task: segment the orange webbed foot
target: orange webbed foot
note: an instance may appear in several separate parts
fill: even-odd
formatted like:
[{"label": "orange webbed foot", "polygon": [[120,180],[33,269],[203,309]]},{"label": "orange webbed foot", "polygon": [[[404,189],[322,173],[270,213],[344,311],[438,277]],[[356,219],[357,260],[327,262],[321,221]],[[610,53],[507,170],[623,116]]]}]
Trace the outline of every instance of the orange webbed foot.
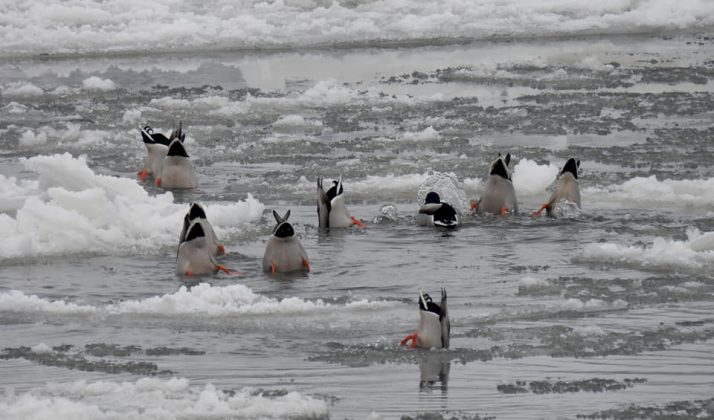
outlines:
[{"label": "orange webbed foot", "polygon": [[226,266],[221,265],[217,265],[216,268],[218,270],[222,271],[227,274],[232,274],[232,271],[225,267]]},{"label": "orange webbed foot", "polygon": [[506,207],[502,207],[500,210],[500,216],[503,216],[507,214],[508,213],[508,209]]},{"label": "orange webbed foot", "polygon": [[273,273],[273,274],[277,272],[277,267],[275,263],[273,262],[271,262],[271,273]]},{"label": "orange webbed foot", "polygon": [[400,346],[404,345],[410,341],[413,342],[408,346],[411,348],[415,348],[416,346],[417,335],[415,332],[404,337],[400,342]]},{"label": "orange webbed foot", "polygon": [[357,219],[353,216],[352,215],[351,219],[354,225],[359,226],[357,227],[363,228],[365,227],[364,223]]},{"label": "orange webbed foot", "polygon": [[144,183],[145,179],[149,174],[147,169],[143,169],[137,173],[137,175],[140,181]]},{"label": "orange webbed foot", "polygon": [[303,266],[306,272],[310,272],[310,265],[308,260],[306,259],[308,258],[303,258],[302,260]]},{"label": "orange webbed foot", "polygon": [[191,270],[187,270],[185,273],[186,276],[188,277],[192,277],[193,274]]},{"label": "orange webbed foot", "polygon": [[217,248],[218,254],[221,255],[225,255],[225,248],[223,244],[219,244]]},{"label": "orange webbed foot", "polygon": [[541,215],[542,211],[549,208],[550,207],[548,203],[544,203],[537,211],[535,211],[530,215],[534,217],[538,217]]},{"label": "orange webbed foot", "polygon": [[156,178],[155,185],[159,187],[161,187],[161,178],[159,177],[160,178]]}]

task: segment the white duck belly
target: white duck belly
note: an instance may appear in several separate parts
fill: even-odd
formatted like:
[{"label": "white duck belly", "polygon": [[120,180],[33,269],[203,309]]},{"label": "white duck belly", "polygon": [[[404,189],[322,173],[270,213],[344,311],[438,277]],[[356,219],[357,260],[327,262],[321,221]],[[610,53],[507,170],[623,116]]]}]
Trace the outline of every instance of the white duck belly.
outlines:
[{"label": "white duck belly", "polygon": [[155,178],[160,176],[162,172],[163,161],[167,154],[168,150],[168,146],[161,144],[156,143],[154,144],[145,144],[147,149],[148,157],[146,168],[151,176]]},{"label": "white duck belly", "polygon": [[420,310],[420,319],[417,331],[417,347],[426,348],[442,348],[442,326],[438,315],[432,312]]},{"label": "white duck belly", "polygon": [[578,182],[571,173],[565,172],[558,179],[556,189],[551,200],[555,204],[561,200],[565,199],[576,204],[580,209],[581,205],[581,200]]},{"label": "white duck belly", "polygon": [[201,275],[212,274],[217,271],[217,265],[209,249],[209,245],[204,237],[185,242],[179,246],[176,271],[177,275],[184,275],[189,272],[193,275]]},{"label": "white duck belly", "polygon": [[268,241],[263,261],[263,270],[267,272],[271,271],[272,264],[276,265],[276,271],[281,272],[301,271],[305,269],[305,263],[307,260],[307,255],[300,241],[296,237],[288,238],[280,238],[272,236]]},{"label": "white duck belly", "polygon": [[497,175],[490,175],[487,180],[482,197],[478,204],[478,211],[482,213],[487,213],[500,214],[503,207],[518,213],[518,206],[514,188],[512,182],[504,178]]},{"label": "white duck belly", "polygon": [[329,214],[329,228],[344,228],[351,227],[353,223],[352,219],[347,209],[344,197],[343,195],[339,195],[331,200],[331,208]]},{"label": "white duck belly", "polygon": [[163,166],[161,174],[161,187],[167,189],[185,189],[196,188],[198,184],[191,162],[187,158],[172,156],[167,156],[163,161]]}]

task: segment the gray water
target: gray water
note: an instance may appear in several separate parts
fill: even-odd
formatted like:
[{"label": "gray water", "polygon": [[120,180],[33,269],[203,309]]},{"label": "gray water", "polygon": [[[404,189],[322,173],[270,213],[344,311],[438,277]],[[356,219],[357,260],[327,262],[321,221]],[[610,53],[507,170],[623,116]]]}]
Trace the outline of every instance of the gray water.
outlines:
[{"label": "gray water", "polygon": [[[222,239],[229,253],[220,262],[241,272],[237,278],[220,274],[200,279],[219,291],[238,282],[263,296],[328,302],[328,309],[266,313],[67,313],[28,308],[14,309],[7,299],[0,314],[0,383],[16,394],[52,395],[46,384],[86,381],[135,382],[141,377],[188,378],[195,387],[210,383],[220,390],[260,389],[268,397],[291,391],[325,401],[331,418],[423,416],[469,418],[571,418],[594,415],[617,418],[714,417],[714,261],[712,244],[693,249],[688,231],[713,232],[711,187],[700,200],[682,202],[685,186],[665,184],[663,180],[712,183],[714,40],[706,35],[652,35],[350,49],[109,56],[24,58],[0,64],[0,84],[31,83],[45,91],[43,95],[0,95],[0,174],[22,180],[36,179],[19,158],[60,153],[85,154],[94,173],[134,179],[146,154],[135,127],[148,123],[166,131],[180,119],[191,140],[187,147],[198,173],[199,190],[174,194],[174,201],[235,202],[250,193],[267,207],[263,218]],[[529,218],[548,192],[519,195],[521,214],[507,217],[467,216],[461,229],[447,232],[414,226],[416,188],[405,176],[437,171],[454,173],[459,180],[483,180],[498,152],[523,160],[560,165],[571,156],[581,159],[582,211],[565,218]],[[0,290],[96,307],[175,294],[182,285],[198,286],[174,275],[176,244],[168,243],[149,251],[118,245],[116,250],[29,255],[0,260]],[[312,261],[309,275],[271,277],[261,272],[263,249],[273,226],[271,209],[292,209],[291,219]],[[452,337],[450,350],[409,350],[397,344],[417,326],[417,289],[436,295],[442,286],[449,292]],[[318,231],[313,185],[318,176],[336,177],[342,173],[350,211],[367,222],[367,228],[325,232]],[[79,86],[92,75],[115,82],[115,90],[76,89],[49,95],[58,86]],[[622,257],[594,252],[593,244],[629,245],[636,255]],[[395,203],[400,215],[395,223],[372,223],[384,203]],[[655,190],[621,187],[633,178],[654,176]],[[104,410],[120,411],[129,403],[120,399],[96,402]],[[74,123],[86,131],[79,141],[62,137]],[[27,131],[48,133],[46,142],[21,141]],[[466,184],[467,199],[478,198],[480,188]],[[29,350],[40,342],[54,348],[45,354]],[[661,256],[647,253],[663,240]],[[152,195],[163,192],[147,182],[144,186]],[[218,417],[252,417],[238,413]],[[17,208],[3,211],[13,218]]]}]

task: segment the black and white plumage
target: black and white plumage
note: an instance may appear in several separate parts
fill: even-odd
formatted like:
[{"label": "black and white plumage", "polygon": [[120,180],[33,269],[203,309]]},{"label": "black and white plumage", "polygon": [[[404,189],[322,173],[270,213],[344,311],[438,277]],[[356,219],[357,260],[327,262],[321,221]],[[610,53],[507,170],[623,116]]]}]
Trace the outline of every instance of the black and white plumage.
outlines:
[{"label": "black and white plumage", "polygon": [[156,179],[156,185],[166,189],[187,189],[196,188],[198,184],[191,161],[182,142],[178,139],[174,139],[170,144],[165,158],[163,159],[161,173],[160,177]]},{"label": "black and white plumage", "polygon": [[542,205],[533,215],[540,215],[542,210],[546,209],[548,216],[553,216],[555,207],[559,201],[566,200],[581,209],[581,199],[578,180],[578,172],[580,165],[580,160],[571,157],[566,162],[557,178],[554,191],[551,195],[547,202]]},{"label": "black and white plumage", "polygon": [[319,227],[324,229],[329,228],[346,228],[355,225],[361,226],[361,223],[351,216],[346,206],[343,186],[342,181],[341,175],[326,192],[323,187],[323,180],[320,176],[317,181],[317,191],[318,197],[317,208],[319,223]]},{"label": "black and white plumage", "polygon": [[476,202],[472,204],[472,208],[479,213],[489,213],[502,215],[508,212],[518,213],[518,204],[514,188],[511,177],[511,173],[508,167],[511,159],[510,153],[503,157],[499,152],[499,156],[491,163],[487,180],[481,198]]},{"label": "black and white plumage", "polygon": [[276,211],[273,211],[273,215],[277,223],[270,238],[267,242],[263,260],[263,271],[274,273],[279,272],[310,271],[309,261],[307,254],[288,219],[290,215],[290,209],[281,218]]},{"label": "black and white plumage", "polygon": [[179,121],[179,128],[172,130],[168,137],[161,133],[155,133],[149,125],[139,129],[143,142],[147,150],[147,160],[145,166],[138,174],[139,178],[143,181],[148,175],[157,178],[161,175],[164,157],[167,155],[170,142],[177,139],[183,142],[185,138],[185,134],[182,130],[182,123]]},{"label": "black and white plumage", "polygon": [[176,274],[189,276],[213,274],[220,270],[227,272],[229,271],[217,263],[211,250],[211,245],[208,241],[203,224],[200,220],[195,220],[188,228],[179,245],[176,266]]},{"label": "black and white plumage", "polygon": [[425,202],[419,210],[416,217],[416,221],[418,225],[427,226],[433,226],[451,229],[458,227],[460,224],[460,217],[458,212],[453,206],[446,202],[442,202],[438,193],[431,191],[426,195]]},{"label": "black and white plumage", "polygon": [[197,202],[192,202],[190,205],[189,210],[184,217],[182,230],[180,236],[179,243],[183,242],[189,226],[195,221],[201,221],[208,244],[215,255],[221,255],[225,253],[225,248],[218,240],[214,230],[207,218],[205,210],[201,204]]},{"label": "black and white plumage", "polygon": [[419,302],[420,320],[416,331],[403,339],[400,344],[403,345],[411,341],[410,347],[429,348],[448,348],[450,343],[450,322],[448,312],[447,297],[446,290],[442,288],[441,293],[441,300],[440,304],[436,304],[428,294],[419,291]]}]

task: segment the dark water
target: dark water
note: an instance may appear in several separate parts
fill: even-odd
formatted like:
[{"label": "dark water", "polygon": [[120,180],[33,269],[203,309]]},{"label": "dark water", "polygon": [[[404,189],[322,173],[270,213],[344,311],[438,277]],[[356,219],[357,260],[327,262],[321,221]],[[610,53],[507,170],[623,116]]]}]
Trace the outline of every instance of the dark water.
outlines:
[{"label": "dark water", "polygon": [[[59,417],[131,415],[167,419],[145,409],[163,400],[167,418],[305,415],[298,402],[288,402],[285,413],[278,408],[290,390],[324,403],[317,416],[347,418],[441,415],[471,418],[678,417],[713,417],[714,257],[714,169],[712,165],[714,45],[706,35],[679,35],[487,43],[452,46],[253,54],[231,53],[17,60],[0,64],[0,142],[3,178],[4,243],[0,263],[0,384],[14,389],[0,400],[6,409],[40,409],[50,396],[63,396],[78,404],[75,411],[54,411]],[[150,245],[135,238],[78,246],[104,229],[124,229],[121,221],[94,225],[81,235],[48,222],[24,223],[23,200],[28,197],[49,201],[59,208],[91,208],[99,201],[80,195],[62,204],[49,188],[22,186],[38,177],[19,158],[64,153],[86,156],[93,175],[65,169],[54,178],[60,191],[75,191],[101,174],[133,179],[146,154],[135,127],[147,123],[166,131],[180,119],[189,134],[187,146],[198,172],[200,190],[173,195],[176,203],[199,200],[216,206],[246,199],[248,192],[266,206],[265,216],[244,223],[231,220],[223,209],[218,226],[228,251],[221,263],[241,271],[240,277],[214,276],[184,285],[174,274],[176,245],[158,225]],[[466,217],[462,228],[448,232],[416,227],[416,191],[429,171],[454,172],[471,200],[479,196],[489,163],[499,153],[512,153],[522,214],[508,217]],[[314,268],[309,275],[272,278],[260,272],[264,246],[273,226],[271,209],[288,209]],[[450,350],[415,351],[398,347],[398,340],[417,326],[417,289],[436,294],[442,286],[449,291],[452,337]],[[540,186],[548,163],[559,166],[571,155],[580,158],[583,211],[558,219],[528,217],[548,195]],[[314,181],[319,176],[334,177],[343,174],[350,211],[367,222],[367,228],[325,233],[316,228]],[[232,405],[221,413],[193,401],[208,382],[224,397],[248,388],[268,407],[261,413]],[[129,390],[99,392],[77,386],[78,380],[133,384]],[[383,203],[395,203],[400,216],[395,223],[372,223]],[[53,250],[27,244],[49,228],[58,228]],[[92,89],[91,75],[114,82],[110,90]],[[190,379],[189,387],[166,391],[173,377]],[[157,378],[157,389],[139,386],[141,378]],[[96,222],[106,216],[100,209],[88,217]],[[126,210],[145,214],[129,200]],[[18,88],[31,83],[42,92]],[[162,192],[147,183],[151,196]]]}]

